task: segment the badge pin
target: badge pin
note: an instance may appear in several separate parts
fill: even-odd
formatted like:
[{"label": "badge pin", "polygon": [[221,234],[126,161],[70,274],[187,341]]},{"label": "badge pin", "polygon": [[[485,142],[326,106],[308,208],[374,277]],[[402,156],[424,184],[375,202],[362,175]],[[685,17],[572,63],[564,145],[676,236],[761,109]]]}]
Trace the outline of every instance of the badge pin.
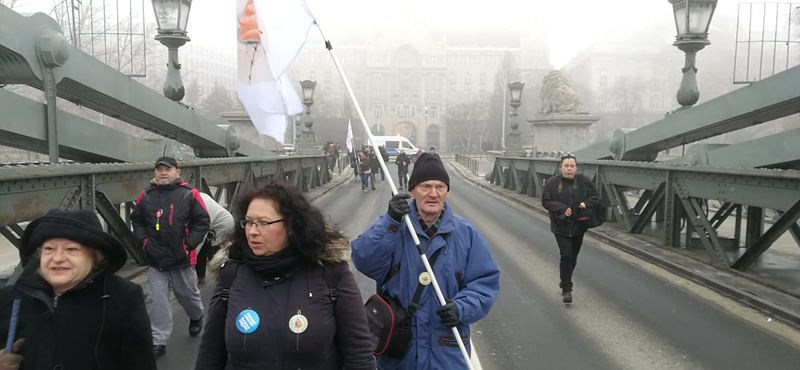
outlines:
[{"label": "badge pin", "polygon": [[289,322],[289,327],[292,332],[298,334],[302,333],[306,331],[308,327],[308,319],[301,314],[297,314],[292,317]]},{"label": "badge pin", "polygon": [[259,327],[260,321],[259,315],[254,311],[250,309],[246,309],[239,314],[236,319],[236,326],[239,331],[244,334],[248,334],[252,333]]},{"label": "badge pin", "polygon": [[419,280],[420,284],[424,285],[428,285],[431,283],[431,279],[429,274],[426,270],[426,272],[422,272],[419,277]]}]

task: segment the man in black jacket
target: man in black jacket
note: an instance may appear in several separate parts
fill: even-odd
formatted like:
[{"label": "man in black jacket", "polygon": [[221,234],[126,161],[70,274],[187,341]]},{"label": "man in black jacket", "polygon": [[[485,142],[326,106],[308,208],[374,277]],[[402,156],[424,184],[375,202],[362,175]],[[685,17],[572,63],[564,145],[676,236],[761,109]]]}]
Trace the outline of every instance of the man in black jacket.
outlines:
[{"label": "man in black jacket", "polygon": [[597,190],[589,177],[577,174],[577,165],[576,158],[572,155],[567,155],[561,158],[560,169],[561,175],[554,176],[547,181],[543,190],[542,204],[549,212],[551,223],[551,230],[554,234],[560,251],[560,286],[564,303],[571,303],[573,286],[572,277],[577,261],[586,228],[578,219],[578,213],[597,206],[600,202]]},{"label": "man in black jacket", "polygon": [[193,188],[180,179],[180,171],[176,159],[169,157],[160,157],[155,164],[155,177],[151,182],[151,186],[141,193],[131,216],[135,238],[144,251],[146,263],[148,267],[148,290],[147,301],[152,330],[155,356],[159,357],[167,352],[165,347],[172,330],[172,313],[170,299],[170,284],[178,301],[186,312],[190,320],[189,332],[192,337],[198,336],[202,328],[203,308],[194,266],[196,262],[196,249],[202,242],[210,227],[210,217],[198,190]]},{"label": "man in black jacket", "polygon": [[395,162],[398,167],[399,189],[403,189],[407,185],[408,181],[408,166],[410,165],[411,161],[407,154],[405,153],[404,149],[401,148]]}]

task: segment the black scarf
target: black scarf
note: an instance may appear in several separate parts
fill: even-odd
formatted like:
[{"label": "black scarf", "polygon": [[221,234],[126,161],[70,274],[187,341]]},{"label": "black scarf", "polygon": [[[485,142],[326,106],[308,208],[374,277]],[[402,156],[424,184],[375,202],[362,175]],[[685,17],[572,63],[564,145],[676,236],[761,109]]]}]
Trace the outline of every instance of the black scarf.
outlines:
[{"label": "black scarf", "polygon": [[267,256],[256,256],[248,245],[246,244],[241,247],[243,262],[254,270],[264,279],[271,279],[280,276],[285,276],[300,267],[303,262],[302,257],[298,250],[290,245],[278,252]]}]

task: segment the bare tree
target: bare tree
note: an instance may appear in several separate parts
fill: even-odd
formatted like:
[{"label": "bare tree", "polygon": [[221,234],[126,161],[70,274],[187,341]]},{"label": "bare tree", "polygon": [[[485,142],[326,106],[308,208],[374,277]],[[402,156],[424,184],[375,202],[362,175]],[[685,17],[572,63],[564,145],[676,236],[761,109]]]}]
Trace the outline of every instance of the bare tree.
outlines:
[{"label": "bare tree", "polygon": [[445,120],[448,128],[447,133],[448,146],[458,152],[466,152],[481,151],[485,149],[484,145],[487,139],[492,137],[490,128],[495,121],[491,120],[489,114],[488,103],[483,101],[474,101],[472,102],[462,103],[448,109]]}]

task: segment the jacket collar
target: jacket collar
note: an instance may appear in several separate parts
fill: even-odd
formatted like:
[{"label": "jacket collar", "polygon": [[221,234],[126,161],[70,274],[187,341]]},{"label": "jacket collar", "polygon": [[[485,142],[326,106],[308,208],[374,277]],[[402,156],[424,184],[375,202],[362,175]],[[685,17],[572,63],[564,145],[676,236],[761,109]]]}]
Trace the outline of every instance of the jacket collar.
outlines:
[{"label": "jacket collar", "polygon": [[[455,230],[455,223],[454,216],[452,209],[446,201],[445,204],[445,211],[440,221],[437,234],[448,234]],[[409,215],[417,235],[426,239],[429,239],[427,235],[422,228],[419,221],[420,217],[416,206],[416,202],[414,200],[411,204],[411,212]]]},{"label": "jacket collar", "polygon": [[[37,269],[33,268],[26,268],[18,281],[16,286],[19,292],[30,296],[41,301],[47,305],[50,310],[54,310],[54,302],[55,294],[51,285],[39,274]],[[80,283],[62,294],[62,297],[84,289],[93,283],[95,279],[102,275],[104,271],[103,269],[95,269]]]}]

